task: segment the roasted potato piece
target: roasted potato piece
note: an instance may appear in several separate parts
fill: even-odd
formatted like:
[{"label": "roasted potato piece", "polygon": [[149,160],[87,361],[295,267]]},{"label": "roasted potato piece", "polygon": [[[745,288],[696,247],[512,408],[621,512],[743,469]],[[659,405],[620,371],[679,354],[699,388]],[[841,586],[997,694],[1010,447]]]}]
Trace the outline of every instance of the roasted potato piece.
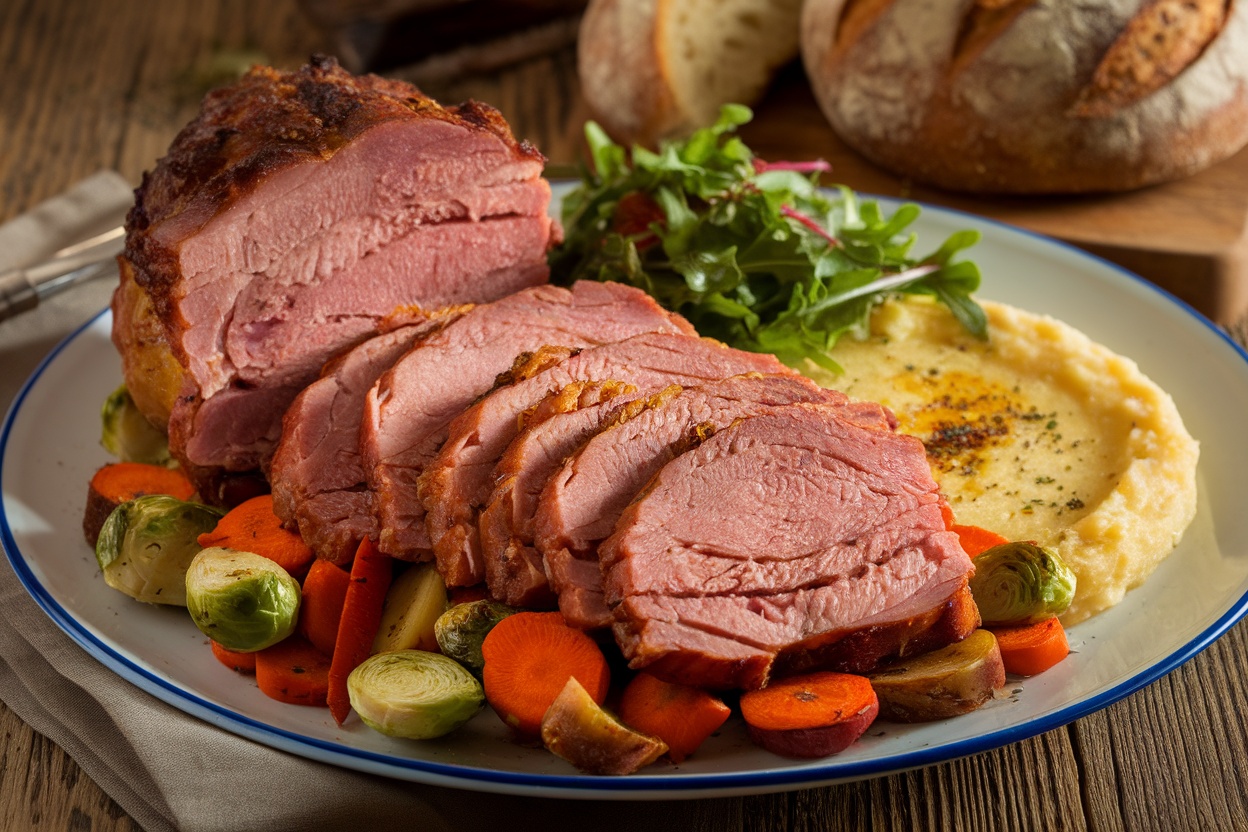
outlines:
[{"label": "roasted potato piece", "polygon": [[546,748],[586,773],[600,775],[623,775],[630,774],[652,763],[668,750],[664,741],[627,727],[598,705],[577,678],[571,677],[542,719],[541,736]]},{"label": "roasted potato piece", "polygon": [[991,632],[980,628],[962,641],[932,652],[914,657],[869,676],[880,702],[880,718],[895,722],[924,722],[948,718],[975,710],[993,697],[995,692],[1005,685],[1005,670],[996,640]]}]

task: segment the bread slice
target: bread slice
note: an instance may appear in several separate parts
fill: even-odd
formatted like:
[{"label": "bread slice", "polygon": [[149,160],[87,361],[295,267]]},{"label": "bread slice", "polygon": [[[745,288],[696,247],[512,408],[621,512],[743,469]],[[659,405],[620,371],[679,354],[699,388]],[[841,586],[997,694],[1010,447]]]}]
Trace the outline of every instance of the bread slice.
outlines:
[{"label": "bread slice", "polygon": [[582,92],[596,120],[618,141],[654,145],[659,139],[682,136],[712,123],[725,103],[753,104],[761,97],[777,69],[797,56],[801,0],[591,0],[581,25],[578,47],[578,65]]}]

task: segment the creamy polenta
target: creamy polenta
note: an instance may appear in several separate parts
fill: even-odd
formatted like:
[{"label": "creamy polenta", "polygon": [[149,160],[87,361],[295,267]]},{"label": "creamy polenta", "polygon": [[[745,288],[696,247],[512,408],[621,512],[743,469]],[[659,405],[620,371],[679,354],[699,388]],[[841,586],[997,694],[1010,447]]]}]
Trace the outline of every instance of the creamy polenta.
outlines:
[{"label": "creamy polenta", "polygon": [[818,380],[855,398],[882,402],[897,414],[900,430],[924,441],[933,470],[960,523],[980,525],[1017,540],[1032,540],[1056,550],[1078,575],[1076,600],[1062,618],[1066,625],[1079,622],[1118,603],[1129,589],[1141,583],[1176,545],[1195,513],[1198,444],[1187,432],[1171,397],[1143,375],[1133,361],[1114,354],[1061,322],[995,303],[982,302],[989,319],[990,340],[982,343],[965,332],[944,308],[921,299],[886,302],[874,314],[868,339],[842,338],[831,355],[845,372]]}]

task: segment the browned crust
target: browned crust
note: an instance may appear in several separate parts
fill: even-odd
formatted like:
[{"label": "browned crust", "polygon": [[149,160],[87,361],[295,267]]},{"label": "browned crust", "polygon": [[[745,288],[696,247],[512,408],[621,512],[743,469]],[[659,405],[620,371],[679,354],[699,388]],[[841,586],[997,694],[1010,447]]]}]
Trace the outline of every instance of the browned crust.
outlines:
[{"label": "browned crust", "polygon": [[[904,39],[913,33],[915,4],[906,0],[853,0],[860,8],[873,10],[850,38],[836,36],[846,0],[808,0],[803,17],[803,53],[809,77],[824,112],[843,139],[866,158],[901,176],[951,190],[984,193],[1083,193],[1127,190],[1189,176],[1230,156],[1248,144],[1248,74],[1238,57],[1248,46],[1248,4],[1224,0],[1134,0],[1113,8],[1046,0],[967,0],[923,13],[953,29],[957,36],[922,46]],[[990,49],[1006,38],[1014,48],[1028,43],[1034,51]],[[1034,50],[1049,43],[1055,58],[1045,64]],[[874,93],[890,84],[901,96],[877,98]],[[902,56],[901,41],[912,51]]]},{"label": "browned crust", "polygon": [[1159,90],[1194,62],[1223,28],[1231,0],[1155,0],[1134,17],[1106,53],[1088,85],[1081,91],[1071,113],[1076,116],[1088,118],[1107,117]]},{"label": "browned crust", "polygon": [[956,72],[958,68],[974,61],[982,50],[1013,24],[1018,17],[1033,4],[1034,0],[980,0],[967,11],[962,21],[954,50],[951,71]]},{"label": "browned crust", "polygon": [[480,401],[499,389],[513,385],[530,378],[578,354],[581,349],[556,345],[544,345],[536,350],[523,352],[514,359],[511,367],[496,376],[493,386],[477,400]]},{"label": "browned crust", "polygon": [[552,418],[602,403],[621,395],[634,392],[637,388],[626,382],[615,380],[581,381],[573,382],[546,396],[542,400],[526,409],[517,419],[521,431],[528,430]]},{"label": "browned crust", "polygon": [[857,40],[865,30],[871,27],[896,0],[847,0],[841,9],[836,25],[834,39],[837,45],[842,47]]},{"label": "browned crust", "polygon": [[659,0],[591,0],[581,22],[578,38],[578,75],[582,92],[591,114],[618,142],[654,145],[659,138],[680,130],[685,123],[664,70],[656,44],[655,26],[659,16]]},{"label": "browned crust", "polygon": [[180,279],[175,252],[158,245],[149,231],[194,206],[206,220],[263,181],[268,174],[301,161],[327,158],[364,132],[381,123],[398,120],[435,119],[499,137],[517,156],[542,161],[543,157],[531,144],[516,141],[501,114],[487,105],[472,101],[445,108],[409,84],[372,75],[355,76],[341,68],[333,57],[315,55],[306,66],[289,73],[262,66],[253,67],[240,81],[207,94],[198,116],[175,137],[166,155],[144,176],[128,218],[125,257],[135,266],[137,282],[145,289],[158,316],[173,329],[172,289]]}]

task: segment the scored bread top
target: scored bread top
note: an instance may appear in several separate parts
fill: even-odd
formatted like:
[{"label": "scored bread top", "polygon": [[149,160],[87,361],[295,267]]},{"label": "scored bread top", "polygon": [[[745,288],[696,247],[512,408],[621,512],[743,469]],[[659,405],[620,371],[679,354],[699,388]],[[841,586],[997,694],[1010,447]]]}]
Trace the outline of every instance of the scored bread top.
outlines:
[{"label": "scored bread top", "polygon": [[951,189],[987,192],[1072,192],[1127,189],[1186,175],[1231,155],[1248,139],[1248,7],[1219,0],[1109,0],[1091,5],[1054,0],[970,0],[942,5],[918,0],[808,0],[802,19],[803,57],[820,105],[839,134],[859,152],[899,174]]}]

